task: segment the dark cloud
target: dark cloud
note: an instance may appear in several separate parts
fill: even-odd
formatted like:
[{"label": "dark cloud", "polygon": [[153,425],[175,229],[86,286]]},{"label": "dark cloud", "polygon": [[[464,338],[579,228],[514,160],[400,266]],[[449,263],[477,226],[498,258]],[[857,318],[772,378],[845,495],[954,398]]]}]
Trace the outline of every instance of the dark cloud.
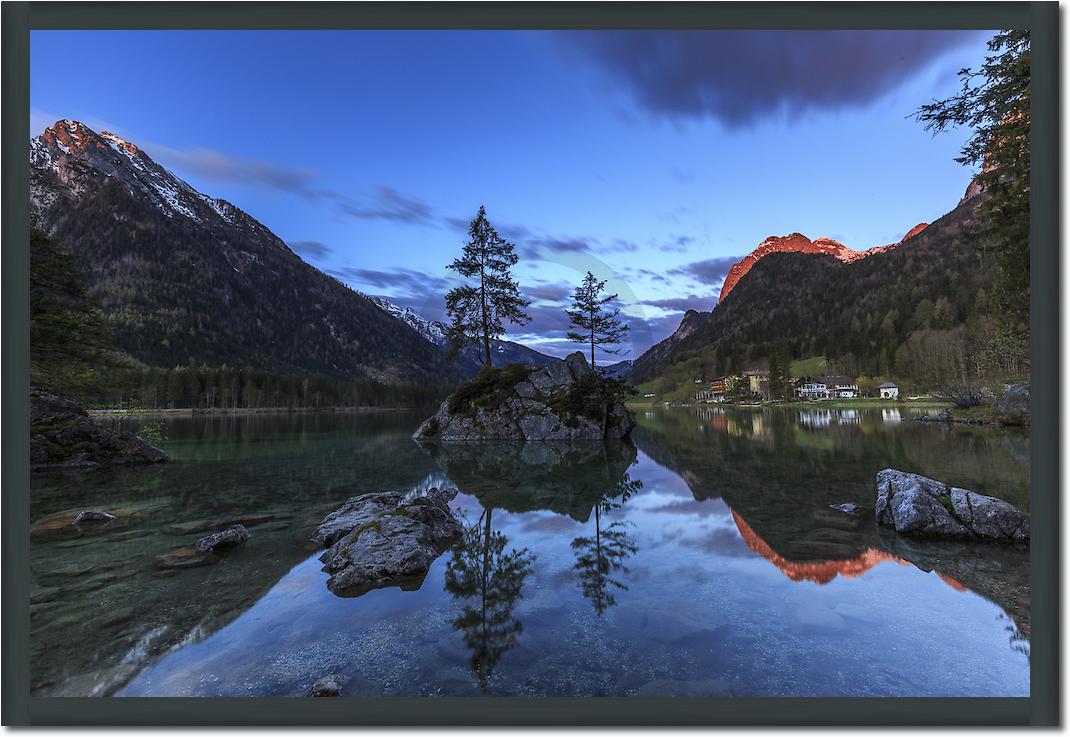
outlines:
[{"label": "dark cloud", "polygon": [[289,247],[294,251],[302,256],[314,258],[322,258],[326,256],[331,252],[331,248],[325,244],[318,241],[307,240],[305,241],[295,241],[288,243]]},{"label": "dark cloud", "polygon": [[402,194],[388,186],[377,186],[372,195],[359,202],[344,200],[340,202],[341,209],[348,214],[359,219],[372,220],[384,220],[409,224],[430,224],[434,215],[432,206],[416,198]]},{"label": "dark cloud", "polygon": [[402,291],[417,295],[433,292],[444,294],[451,284],[449,280],[419,271],[402,267],[388,270],[379,270],[354,267],[344,267],[339,269],[329,271],[332,275],[347,281],[355,281],[372,287]]},{"label": "dark cloud", "polygon": [[663,252],[670,253],[683,253],[688,251],[691,244],[695,242],[695,238],[685,235],[673,237],[668,241],[656,245],[656,247]]},{"label": "dark cloud", "polygon": [[556,253],[578,253],[590,251],[595,242],[593,239],[582,237],[538,237],[528,239],[529,244],[541,247]]},{"label": "dark cloud", "polygon": [[784,116],[793,118],[812,110],[831,110],[863,106],[877,100],[953,48],[977,39],[981,31],[887,30],[624,30],[558,33],[556,37],[607,72],[614,82],[627,88],[643,108],[655,114],[675,118],[716,118],[729,127],[748,126],[765,118]]},{"label": "dark cloud", "polygon": [[694,262],[672,269],[667,272],[670,276],[681,276],[691,278],[705,284],[713,284],[723,280],[732,266],[739,261],[741,257],[724,257],[710,259]]},{"label": "dark cloud", "polygon": [[651,300],[645,300],[641,303],[645,306],[656,307],[667,311],[680,312],[685,312],[689,310],[709,311],[716,298],[712,296],[701,297],[695,294],[691,294],[686,297],[675,297]]},{"label": "dark cloud", "polygon": [[563,282],[557,283],[546,283],[521,287],[522,294],[529,298],[537,299],[552,302],[561,302],[569,297],[573,291],[573,287]]},{"label": "dark cloud", "polygon": [[309,199],[334,203],[342,212],[356,218],[366,220],[382,220],[410,224],[432,224],[435,218],[434,210],[430,205],[415,197],[401,193],[390,186],[378,185],[370,193],[357,199],[318,185],[316,174],[308,170],[284,167],[264,161],[234,157],[211,149],[197,149],[183,150],[150,143],[146,148],[152,156],[166,166],[202,180],[217,182],[229,182],[279,190]]}]

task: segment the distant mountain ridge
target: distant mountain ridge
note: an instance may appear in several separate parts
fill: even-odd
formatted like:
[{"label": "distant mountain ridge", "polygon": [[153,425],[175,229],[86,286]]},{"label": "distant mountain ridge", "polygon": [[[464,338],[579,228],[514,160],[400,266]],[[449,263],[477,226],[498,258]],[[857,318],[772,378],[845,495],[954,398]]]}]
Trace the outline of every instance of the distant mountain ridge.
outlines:
[{"label": "distant mountain ridge", "polygon": [[718,302],[722,302],[744,275],[761,259],[774,253],[803,253],[829,255],[844,263],[850,263],[875,254],[885,253],[904,244],[908,240],[924,231],[928,224],[923,222],[915,226],[897,243],[881,246],[877,246],[861,251],[856,251],[830,238],[823,237],[812,240],[797,232],[784,236],[769,236],[747,256],[732,266],[725,279]]},{"label": "distant mountain ridge", "polygon": [[[403,322],[431,343],[445,350],[449,349],[447,326],[438,321],[431,321],[420,315],[410,307],[402,307],[381,296],[366,296],[385,311]],[[492,364],[498,367],[513,363],[523,363],[536,366],[548,365],[561,360],[541,353],[524,345],[511,341],[491,339]],[[479,345],[468,345],[455,360],[474,375],[483,365],[483,351]]]},{"label": "distant mountain ridge", "polygon": [[444,351],[378,305],[301,260],[279,237],[233,204],[201,193],[158,164],[134,144],[108,132],[98,134],[77,121],[61,120],[30,142],[30,210],[32,223],[70,249],[87,276],[89,293],[101,304],[118,348],[145,365],[166,368],[193,364],[239,366],[281,372],[310,372],[336,378],[368,378],[390,383],[420,382],[448,383],[463,379],[464,367],[444,361]]},{"label": "distant mountain ridge", "polygon": [[627,378],[636,383],[652,379],[694,358],[698,374],[724,374],[765,363],[772,345],[786,345],[795,358],[819,355],[851,356],[872,374],[892,363],[894,351],[919,324],[914,312],[921,301],[946,302],[946,328],[965,323],[991,285],[990,275],[979,264],[975,242],[966,234],[985,195],[971,186],[957,207],[930,225],[917,225],[898,243],[857,252],[829,239],[810,240],[800,234],[768,239],[727,278],[721,299],[711,312],[687,311],[673,335],[650,348],[634,361]]}]

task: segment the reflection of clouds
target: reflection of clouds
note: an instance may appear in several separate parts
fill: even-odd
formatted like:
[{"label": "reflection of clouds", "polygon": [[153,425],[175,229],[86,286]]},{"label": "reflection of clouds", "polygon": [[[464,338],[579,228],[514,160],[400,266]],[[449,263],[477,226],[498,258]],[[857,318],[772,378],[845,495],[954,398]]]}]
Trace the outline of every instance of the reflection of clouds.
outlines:
[{"label": "reflection of clouds", "polygon": [[561,531],[572,530],[581,525],[573,520],[566,516],[554,514],[547,515],[528,515],[529,518],[518,528],[524,532],[557,532]]},{"label": "reflection of clouds", "polygon": [[691,514],[700,517],[718,517],[727,520],[729,513],[728,507],[721,500],[710,500],[702,501],[691,499],[693,500],[674,502],[646,510],[653,513]]},{"label": "reflection of clouds", "polygon": [[707,535],[687,537],[678,540],[681,545],[710,554],[744,558],[752,556],[752,552],[740,535],[736,531],[726,528],[714,528]]}]

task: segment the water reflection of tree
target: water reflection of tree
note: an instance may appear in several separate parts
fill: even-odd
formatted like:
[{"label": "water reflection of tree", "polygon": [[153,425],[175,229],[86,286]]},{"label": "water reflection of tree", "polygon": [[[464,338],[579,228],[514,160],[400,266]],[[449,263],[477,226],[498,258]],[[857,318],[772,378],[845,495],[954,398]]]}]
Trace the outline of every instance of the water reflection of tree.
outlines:
[{"label": "water reflection of tree", "polygon": [[446,570],[445,591],[464,602],[461,614],[450,621],[454,629],[462,631],[465,643],[472,652],[471,667],[482,691],[486,691],[493,670],[505,652],[517,646],[523,623],[512,613],[522,595],[523,581],[531,571],[535,556],[525,548],[505,550],[509,540],[504,534],[492,530],[492,508],[483,513],[478,522],[467,530],[461,543],[454,549]]},{"label": "water reflection of tree", "polygon": [[635,493],[642,488],[642,480],[632,480],[626,472],[613,491],[602,496],[594,506],[595,522],[595,533],[594,537],[582,536],[574,539],[570,546],[578,553],[574,567],[584,596],[590,600],[598,617],[616,603],[614,590],[627,590],[627,586],[613,575],[627,572],[624,562],[639,550],[628,534],[629,523],[617,520],[602,528],[601,516],[619,508]]}]

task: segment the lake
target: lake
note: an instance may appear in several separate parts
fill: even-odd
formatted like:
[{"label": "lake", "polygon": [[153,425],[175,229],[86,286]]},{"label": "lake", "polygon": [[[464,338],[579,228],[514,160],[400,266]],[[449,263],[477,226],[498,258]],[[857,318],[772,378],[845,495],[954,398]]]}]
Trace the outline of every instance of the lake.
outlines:
[{"label": "lake", "polygon": [[[1029,692],[1029,550],[1001,545],[922,541],[903,538],[829,508],[844,501],[873,506],[875,472],[890,466],[998,497],[1028,510],[1029,435],[983,427],[910,422],[908,409],[708,408],[639,410],[632,445],[477,445],[424,449],[409,438],[428,411],[163,418],[161,444],[176,462],[155,467],[35,474],[31,483],[31,690],[36,696],[301,696],[319,676],[343,674],[347,696],[1027,696]],[[308,535],[326,514],[356,493],[372,490],[414,490],[446,485],[459,489],[454,505],[469,529],[461,543],[437,559],[419,586],[375,590],[352,599],[332,595]],[[210,567],[159,570],[156,558],[235,520],[246,524],[253,537]],[[119,518],[105,527],[81,532],[69,524],[72,512],[106,509]],[[136,430],[143,420],[111,420]]]}]

